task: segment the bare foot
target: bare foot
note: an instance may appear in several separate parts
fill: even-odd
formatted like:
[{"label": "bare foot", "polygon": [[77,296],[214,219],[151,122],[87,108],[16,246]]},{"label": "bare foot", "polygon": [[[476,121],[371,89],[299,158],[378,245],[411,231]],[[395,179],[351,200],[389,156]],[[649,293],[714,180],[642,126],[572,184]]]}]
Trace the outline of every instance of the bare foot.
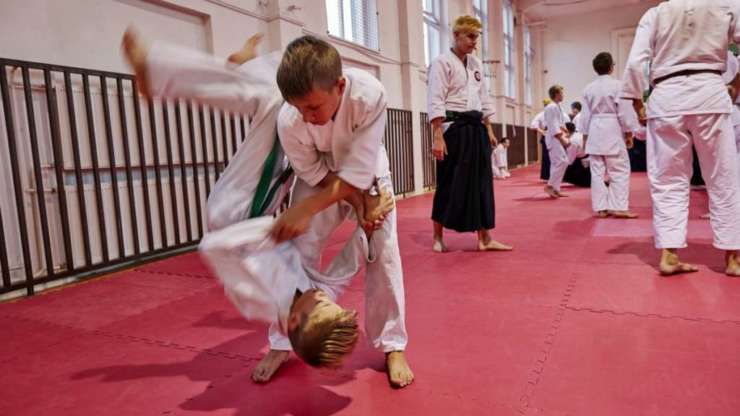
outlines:
[{"label": "bare foot", "polygon": [[598,211],[596,215],[599,218],[606,218],[609,216],[609,212],[606,210],[601,210],[603,211]]},{"label": "bare foot", "polygon": [[682,263],[676,253],[669,250],[664,249],[661,254],[661,258],[659,267],[661,275],[665,276],[669,276],[677,274],[697,272],[699,268],[687,263]]},{"label": "bare foot", "polygon": [[414,380],[414,375],[409,366],[403,351],[395,351],[386,354],[386,362],[389,381],[392,387],[397,388],[403,388],[411,384]]},{"label": "bare foot", "polygon": [[610,213],[614,218],[621,219],[633,219],[638,217],[638,215],[633,213],[629,211],[611,211]]},{"label": "bare foot", "polygon": [[263,38],[265,36],[261,33],[257,33],[248,39],[240,50],[232,54],[228,57],[228,61],[232,63],[237,65],[241,65],[257,56],[257,52],[256,51],[257,47]]},{"label": "bare foot", "polygon": [[726,254],[726,275],[733,277],[740,277],[740,253],[737,251],[728,251]]},{"label": "bare foot", "polygon": [[554,189],[552,186],[548,185],[544,188],[545,193],[548,195],[552,198],[558,198],[558,194]]},{"label": "bare foot", "polygon": [[554,191],[556,197],[560,198],[565,197],[569,197],[569,195],[564,193],[560,191]]},{"label": "bare foot", "polygon": [[496,241],[492,239],[489,239],[486,241],[479,240],[478,245],[478,251],[509,251],[513,250],[513,247],[507,245]]},{"label": "bare foot", "polygon": [[288,351],[274,350],[270,350],[256,366],[252,373],[252,380],[257,383],[265,383],[269,381],[284,362],[288,360],[290,352]]},{"label": "bare foot", "polygon": [[122,47],[126,60],[134,72],[139,91],[147,98],[151,97],[146,68],[146,62],[148,51],[148,47],[137,32],[132,27],[128,27],[122,38]]},{"label": "bare foot", "polygon": [[436,238],[434,242],[432,248],[434,252],[440,253],[444,253],[448,252],[448,250],[446,246],[442,240],[438,240]]}]

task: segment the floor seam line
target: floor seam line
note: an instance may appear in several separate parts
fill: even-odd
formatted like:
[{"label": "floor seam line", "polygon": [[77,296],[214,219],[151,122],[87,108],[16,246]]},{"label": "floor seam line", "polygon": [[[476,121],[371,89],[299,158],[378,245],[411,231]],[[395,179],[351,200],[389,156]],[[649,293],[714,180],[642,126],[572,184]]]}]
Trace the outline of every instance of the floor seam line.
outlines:
[{"label": "floor seam line", "polygon": [[740,326],[740,321],[730,319],[724,320],[719,320],[708,318],[695,317],[696,318],[679,315],[667,315],[655,313],[643,313],[631,311],[618,311],[607,309],[600,309],[585,307],[577,307],[565,305],[565,309],[576,312],[585,312],[599,314],[609,314],[617,316],[624,316],[628,315],[643,318],[655,318],[667,320],[681,320],[693,322],[711,323],[720,324],[732,324]]}]

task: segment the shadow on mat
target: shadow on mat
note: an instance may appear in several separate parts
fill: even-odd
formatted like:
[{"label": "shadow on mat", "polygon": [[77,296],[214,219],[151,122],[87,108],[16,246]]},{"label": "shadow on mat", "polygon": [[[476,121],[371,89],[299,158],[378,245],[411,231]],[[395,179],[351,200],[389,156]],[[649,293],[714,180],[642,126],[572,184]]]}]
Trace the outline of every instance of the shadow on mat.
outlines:
[{"label": "shadow on mat", "polygon": [[[681,258],[681,261],[693,264],[705,266],[714,272],[724,274],[725,270],[724,259],[724,252],[713,247],[711,243],[707,241],[690,241],[689,246],[685,249],[680,249],[678,253]],[[644,263],[651,266],[659,274],[658,266],[660,259],[660,254],[659,250],[655,248],[652,239],[648,241],[643,241],[627,242],[620,245],[607,251],[608,254],[630,254],[634,255]],[[692,274],[685,274],[677,276],[689,276]]]}]

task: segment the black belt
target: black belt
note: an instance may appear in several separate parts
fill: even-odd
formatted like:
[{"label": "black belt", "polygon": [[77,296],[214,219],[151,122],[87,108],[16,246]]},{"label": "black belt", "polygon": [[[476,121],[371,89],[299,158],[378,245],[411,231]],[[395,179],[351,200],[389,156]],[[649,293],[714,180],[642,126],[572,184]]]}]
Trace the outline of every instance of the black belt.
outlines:
[{"label": "black belt", "polygon": [[660,77],[654,80],[654,85],[657,85],[662,82],[668,79],[680,76],[687,76],[704,73],[709,73],[716,74],[721,76],[723,71],[715,70],[683,70]]},{"label": "black belt", "polygon": [[475,122],[480,123],[482,120],[483,114],[482,112],[473,110],[464,112],[450,111],[446,111],[445,122],[450,122],[455,123],[464,122],[473,123]]}]

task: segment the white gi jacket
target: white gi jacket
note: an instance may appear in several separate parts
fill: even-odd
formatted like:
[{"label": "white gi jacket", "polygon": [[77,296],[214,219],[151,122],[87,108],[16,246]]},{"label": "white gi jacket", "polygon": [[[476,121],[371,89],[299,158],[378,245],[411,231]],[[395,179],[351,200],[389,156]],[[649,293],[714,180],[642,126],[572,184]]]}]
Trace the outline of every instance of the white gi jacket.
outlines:
[{"label": "white gi jacket", "polygon": [[466,56],[467,66],[449,49],[434,59],[430,66],[428,73],[427,105],[429,120],[433,120],[440,117],[444,118],[446,111],[464,112],[469,111],[479,111],[483,113],[483,120],[492,123],[495,112],[495,108],[488,91],[488,83],[484,76],[484,71],[481,61],[476,57],[470,54]]},{"label": "white gi jacket", "polygon": [[[588,85],[584,91],[584,102],[582,116],[583,133],[588,135],[585,151],[587,154],[610,156],[619,154],[621,149],[625,149],[624,132],[628,131],[628,126],[624,116],[625,110],[619,99],[619,95],[621,84],[618,80],[608,75],[600,76]],[[632,107],[625,109],[633,113]]]}]

